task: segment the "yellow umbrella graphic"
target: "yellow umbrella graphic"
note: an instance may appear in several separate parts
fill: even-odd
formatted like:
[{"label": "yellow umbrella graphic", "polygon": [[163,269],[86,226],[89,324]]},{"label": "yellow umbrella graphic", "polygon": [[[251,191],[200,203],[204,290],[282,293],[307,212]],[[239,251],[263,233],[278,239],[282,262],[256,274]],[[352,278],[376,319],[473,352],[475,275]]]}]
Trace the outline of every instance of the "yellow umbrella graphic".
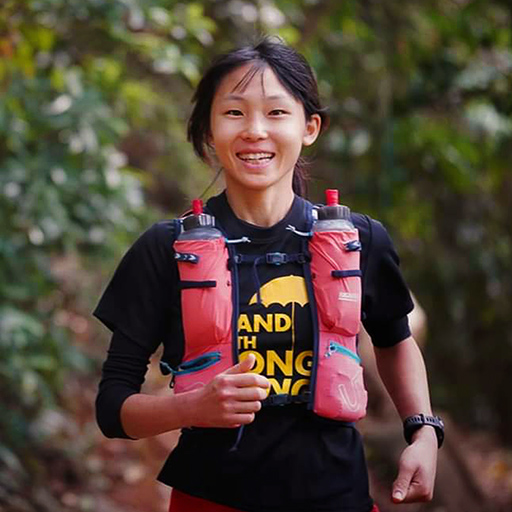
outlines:
[{"label": "yellow umbrella graphic", "polygon": [[[295,324],[294,320],[295,308],[296,303],[302,306],[309,303],[305,280],[303,277],[293,275],[276,278],[263,285],[260,289],[261,302],[266,308],[273,304],[279,304],[285,306],[292,303],[292,349],[294,348],[295,338]],[[257,304],[257,293],[252,296],[248,305]]]}]

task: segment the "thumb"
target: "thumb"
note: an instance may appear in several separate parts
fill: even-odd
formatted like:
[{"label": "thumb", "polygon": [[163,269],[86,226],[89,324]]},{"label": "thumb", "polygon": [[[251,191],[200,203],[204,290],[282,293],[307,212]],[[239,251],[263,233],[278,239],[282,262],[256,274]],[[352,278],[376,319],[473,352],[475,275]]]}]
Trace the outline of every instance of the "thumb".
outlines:
[{"label": "thumb", "polygon": [[253,367],[256,361],[255,354],[250,353],[245,357],[238,363],[224,372],[227,374],[237,374],[249,372]]},{"label": "thumb", "polygon": [[398,503],[402,502],[405,498],[407,494],[413,474],[413,472],[405,468],[401,468],[397,477],[393,484],[392,493],[392,502]]}]

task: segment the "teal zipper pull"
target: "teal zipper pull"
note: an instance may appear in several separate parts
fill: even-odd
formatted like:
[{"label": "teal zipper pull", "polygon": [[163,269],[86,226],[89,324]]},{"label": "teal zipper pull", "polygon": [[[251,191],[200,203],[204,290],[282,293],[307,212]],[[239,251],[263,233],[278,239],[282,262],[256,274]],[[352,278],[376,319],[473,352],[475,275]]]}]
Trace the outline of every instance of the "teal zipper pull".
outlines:
[{"label": "teal zipper pull", "polygon": [[357,354],[345,347],[339,343],[334,341],[330,341],[325,357],[331,357],[331,355],[335,353],[339,353],[352,358],[359,364],[361,363],[361,359]]}]

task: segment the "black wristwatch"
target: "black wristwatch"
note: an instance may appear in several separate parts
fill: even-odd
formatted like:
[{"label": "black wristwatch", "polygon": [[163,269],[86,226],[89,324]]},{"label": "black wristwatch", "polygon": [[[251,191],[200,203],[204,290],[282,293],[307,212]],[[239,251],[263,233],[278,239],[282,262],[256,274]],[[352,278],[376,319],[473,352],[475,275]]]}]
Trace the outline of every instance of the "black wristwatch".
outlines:
[{"label": "black wristwatch", "polygon": [[405,419],[403,424],[404,436],[408,444],[412,444],[412,437],[415,431],[426,425],[432,426],[435,430],[438,442],[438,449],[442,446],[444,438],[444,424],[442,420],[439,416],[427,416],[423,414],[417,414],[409,417]]}]

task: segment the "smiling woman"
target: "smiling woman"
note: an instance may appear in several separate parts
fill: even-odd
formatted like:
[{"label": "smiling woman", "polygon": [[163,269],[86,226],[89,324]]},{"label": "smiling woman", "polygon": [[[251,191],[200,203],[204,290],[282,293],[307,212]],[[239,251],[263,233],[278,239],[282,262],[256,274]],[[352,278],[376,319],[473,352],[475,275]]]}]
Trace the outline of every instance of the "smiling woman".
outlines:
[{"label": "smiling woman", "polygon": [[[377,510],[370,496],[362,440],[353,422],[364,414],[362,371],[354,344],[361,320],[372,339],[381,371],[402,417],[431,414],[423,359],[410,335],[407,316],[413,305],[398,266],[398,258],[383,225],[359,213],[346,218],[345,231],[331,229],[318,233],[313,204],[303,198],[304,186],[300,157],[302,147],[313,144],[328,121],[320,102],[313,72],[303,57],[279,41],[267,39],[256,45],[235,50],[217,59],[206,72],[197,89],[187,132],[197,154],[209,162],[216,160],[225,173],[226,191],[207,202],[207,214],[198,211],[184,220],[157,222],[127,252],[94,313],[114,332],[97,399],[98,422],[106,436],[136,439],[182,428],[180,440],[161,471],[158,480],[174,488],[169,511],[328,512],[368,512]],[[393,491],[395,501],[425,501],[431,496],[435,470],[437,442],[433,429],[415,423]],[[174,376],[175,392],[165,396],[150,396],[139,393],[148,360],[161,342],[164,346],[161,367]],[[320,213],[349,211],[334,203]],[[344,293],[350,281],[357,293]],[[327,272],[318,260],[333,264]],[[217,235],[209,238],[204,233],[209,229]],[[195,227],[202,236],[192,236]]]},{"label": "smiling woman", "polygon": [[[239,149],[240,154],[262,147],[275,158],[277,151],[268,147],[274,141],[264,142],[270,135],[278,136],[276,143],[286,136],[293,152],[286,160],[292,160],[289,170],[293,170],[293,191],[299,195],[305,195],[305,179],[303,166],[300,159],[300,146],[314,143],[320,132],[327,128],[329,120],[325,110],[320,103],[317,84],[310,66],[302,56],[286,45],[268,39],[253,47],[243,47],[218,58],[205,74],[194,95],[195,107],[189,120],[188,135],[198,156],[205,160],[218,159],[221,165],[226,166],[227,162],[220,158],[216,137],[222,137],[222,132],[217,132],[216,127],[225,128],[233,135],[233,130],[246,137],[247,146]],[[239,118],[235,126],[228,128],[226,124],[219,124],[222,118],[232,119]],[[262,154],[255,157],[265,159]]]}]

